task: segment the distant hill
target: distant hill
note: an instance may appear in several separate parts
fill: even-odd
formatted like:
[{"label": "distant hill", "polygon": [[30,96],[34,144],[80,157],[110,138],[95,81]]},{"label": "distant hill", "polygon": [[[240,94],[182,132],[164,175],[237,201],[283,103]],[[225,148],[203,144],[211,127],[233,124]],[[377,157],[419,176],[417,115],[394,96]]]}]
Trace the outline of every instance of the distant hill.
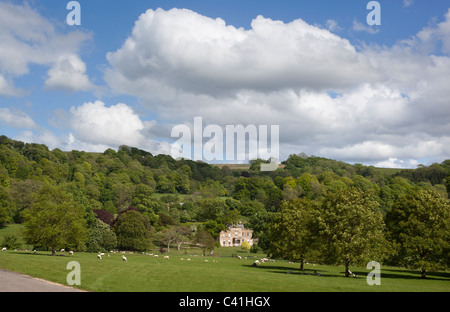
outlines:
[{"label": "distant hill", "polygon": [[[450,159],[442,163],[407,170],[378,168],[302,154],[292,155],[273,172],[260,172],[259,167],[262,160],[254,161],[250,164],[210,164],[188,160],[176,160],[167,155],[155,155],[135,147],[121,146],[117,151],[109,149],[101,153],[90,153],[82,151],[62,151],[58,149],[51,150],[45,145],[12,140],[5,136],[0,136],[0,210],[0,224],[3,219],[21,223],[21,212],[32,204],[34,195],[44,183],[64,184],[79,203],[92,210],[102,209],[114,214],[133,206],[148,217],[154,226],[162,222],[205,222],[212,219],[225,225],[233,210],[234,217],[257,223],[262,220],[253,220],[256,211],[275,212],[284,200],[301,197],[320,201],[327,193],[351,186],[371,192],[380,205],[382,211],[386,211],[397,197],[415,186],[433,189],[447,198],[450,191]],[[205,204],[203,212],[198,209],[199,201]],[[212,209],[215,205],[222,207],[220,211]],[[161,213],[171,218],[159,217]],[[219,198],[219,202],[207,202]]]}]

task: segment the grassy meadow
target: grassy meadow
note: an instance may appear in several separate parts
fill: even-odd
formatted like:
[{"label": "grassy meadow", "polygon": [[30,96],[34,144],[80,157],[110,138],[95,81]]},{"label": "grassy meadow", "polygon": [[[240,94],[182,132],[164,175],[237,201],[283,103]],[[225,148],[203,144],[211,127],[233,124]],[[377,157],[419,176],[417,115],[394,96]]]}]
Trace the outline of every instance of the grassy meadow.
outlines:
[{"label": "grassy meadow", "polygon": [[[426,280],[420,279],[420,272],[398,268],[381,266],[381,286],[369,286],[366,281],[366,277],[370,270],[354,267],[350,268],[359,278],[344,278],[344,267],[306,264],[304,273],[299,270],[299,264],[291,264],[286,261],[265,262],[257,267],[252,267],[253,260],[263,258],[265,254],[254,254],[245,252],[238,248],[216,248],[215,257],[203,257],[201,248],[187,248],[179,251],[174,249],[162,255],[155,251],[160,256],[158,258],[140,253],[126,254],[128,262],[123,262],[120,253],[105,254],[101,260],[97,258],[97,254],[87,253],[77,253],[70,255],[66,252],[51,256],[51,252],[39,252],[35,254],[31,251],[17,250],[0,252],[0,268],[13,271],[66,285],[67,274],[71,272],[66,268],[69,261],[78,261],[81,267],[81,285],[76,287],[84,290],[98,292],[367,292],[450,292],[450,272],[429,273]],[[20,232],[20,226],[13,225],[0,228],[0,243],[5,233]],[[238,253],[242,259],[231,256]],[[167,254],[170,259],[162,259]],[[314,271],[320,274],[315,276]]]}]

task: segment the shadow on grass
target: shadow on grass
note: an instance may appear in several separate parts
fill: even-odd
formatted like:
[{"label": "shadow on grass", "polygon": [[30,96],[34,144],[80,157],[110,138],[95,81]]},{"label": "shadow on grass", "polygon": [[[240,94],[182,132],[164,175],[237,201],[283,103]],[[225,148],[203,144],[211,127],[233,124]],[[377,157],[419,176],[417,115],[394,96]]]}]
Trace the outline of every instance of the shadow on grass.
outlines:
[{"label": "shadow on grass", "polygon": [[[423,280],[419,271],[417,270],[400,269],[390,268],[386,269],[381,268],[381,278],[401,279],[410,280]],[[443,281],[450,281],[450,272],[427,272],[427,278],[424,280]],[[352,272],[361,277],[366,277],[369,272],[367,271],[354,271]]]},{"label": "shadow on grass", "polygon": [[254,266],[245,264],[243,266],[255,269],[256,270],[265,270],[269,271],[273,273],[282,274],[307,275],[325,277],[344,277],[344,273],[343,275],[338,275],[331,273],[328,272],[324,270],[316,269],[304,269],[303,271],[298,268],[291,268],[284,266],[276,266],[270,265],[272,266],[259,265],[255,267]]},{"label": "shadow on grass", "polygon": [[69,255],[57,253],[55,256],[52,256],[51,252],[41,251],[40,253],[39,251],[36,253],[28,251],[10,251],[11,254],[26,255],[37,257],[45,256],[46,257],[68,257]]},{"label": "shadow on grass", "polygon": [[[259,270],[263,270],[278,274],[310,275],[314,276],[325,277],[341,277],[345,278],[345,272],[341,270],[338,274],[324,270],[318,269],[305,269],[302,271],[298,268],[291,268],[284,266],[277,266],[269,265],[271,266],[259,265],[255,267],[246,264],[243,266]],[[400,279],[413,280],[423,280],[420,275],[420,272],[415,270],[388,268],[390,269],[385,269],[381,268],[381,277],[384,278]],[[427,278],[424,280],[443,281],[450,281],[450,272],[427,272]],[[353,273],[359,278],[366,278],[370,271],[353,270]]]}]

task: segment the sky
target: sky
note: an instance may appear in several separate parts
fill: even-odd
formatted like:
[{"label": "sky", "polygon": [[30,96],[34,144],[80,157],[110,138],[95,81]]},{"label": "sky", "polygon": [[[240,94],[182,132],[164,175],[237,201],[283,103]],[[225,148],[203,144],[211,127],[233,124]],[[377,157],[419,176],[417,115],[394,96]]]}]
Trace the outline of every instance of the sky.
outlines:
[{"label": "sky", "polygon": [[[173,143],[180,138],[171,132],[181,124],[195,133],[194,118],[201,117],[203,131],[211,125],[225,130],[228,125],[255,126],[261,136],[261,126],[278,127],[279,157],[282,162],[292,154],[302,153],[354,163],[395,168],[416,168],[418,164],[430,165],[450,158],[450,0],[378,0],[379,10],[362,0],[305,0],[299,1],[239,0],[142,1],[79,0],[80,25],[69,25],[66,17],[76,11],[66,6],[70,1],[54,0],[0,1],[0,134],[24,142],[45,144],[51,149],[100,152],[123,145],[137,147],[155,154],[173,154]],[[380,25],[369,25],[367,17],[372,14],[380,18]],[[197,143],[202,146],[220,132],[215,132]],[[225,148],[228,142],[214,140],[215,148],[222,142]],[[235,159],[224,159],[229,162],[240,162],[237,154]],[[276,140],[270,136],[268,146]]]}]

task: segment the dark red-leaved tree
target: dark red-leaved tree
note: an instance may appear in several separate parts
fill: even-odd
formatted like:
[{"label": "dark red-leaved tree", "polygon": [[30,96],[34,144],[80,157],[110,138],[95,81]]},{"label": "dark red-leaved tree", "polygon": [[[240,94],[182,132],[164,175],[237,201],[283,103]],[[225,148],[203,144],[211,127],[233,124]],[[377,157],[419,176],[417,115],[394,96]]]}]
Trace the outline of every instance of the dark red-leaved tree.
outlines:
[{"label": "dark red-leaved tree", "polygon": [[94,212],[100,220],[107,224],[111,226],[112,223],[114,218],[113,214],[107,211],[102,209],[97,209],[99,210],[93,210]]}]

